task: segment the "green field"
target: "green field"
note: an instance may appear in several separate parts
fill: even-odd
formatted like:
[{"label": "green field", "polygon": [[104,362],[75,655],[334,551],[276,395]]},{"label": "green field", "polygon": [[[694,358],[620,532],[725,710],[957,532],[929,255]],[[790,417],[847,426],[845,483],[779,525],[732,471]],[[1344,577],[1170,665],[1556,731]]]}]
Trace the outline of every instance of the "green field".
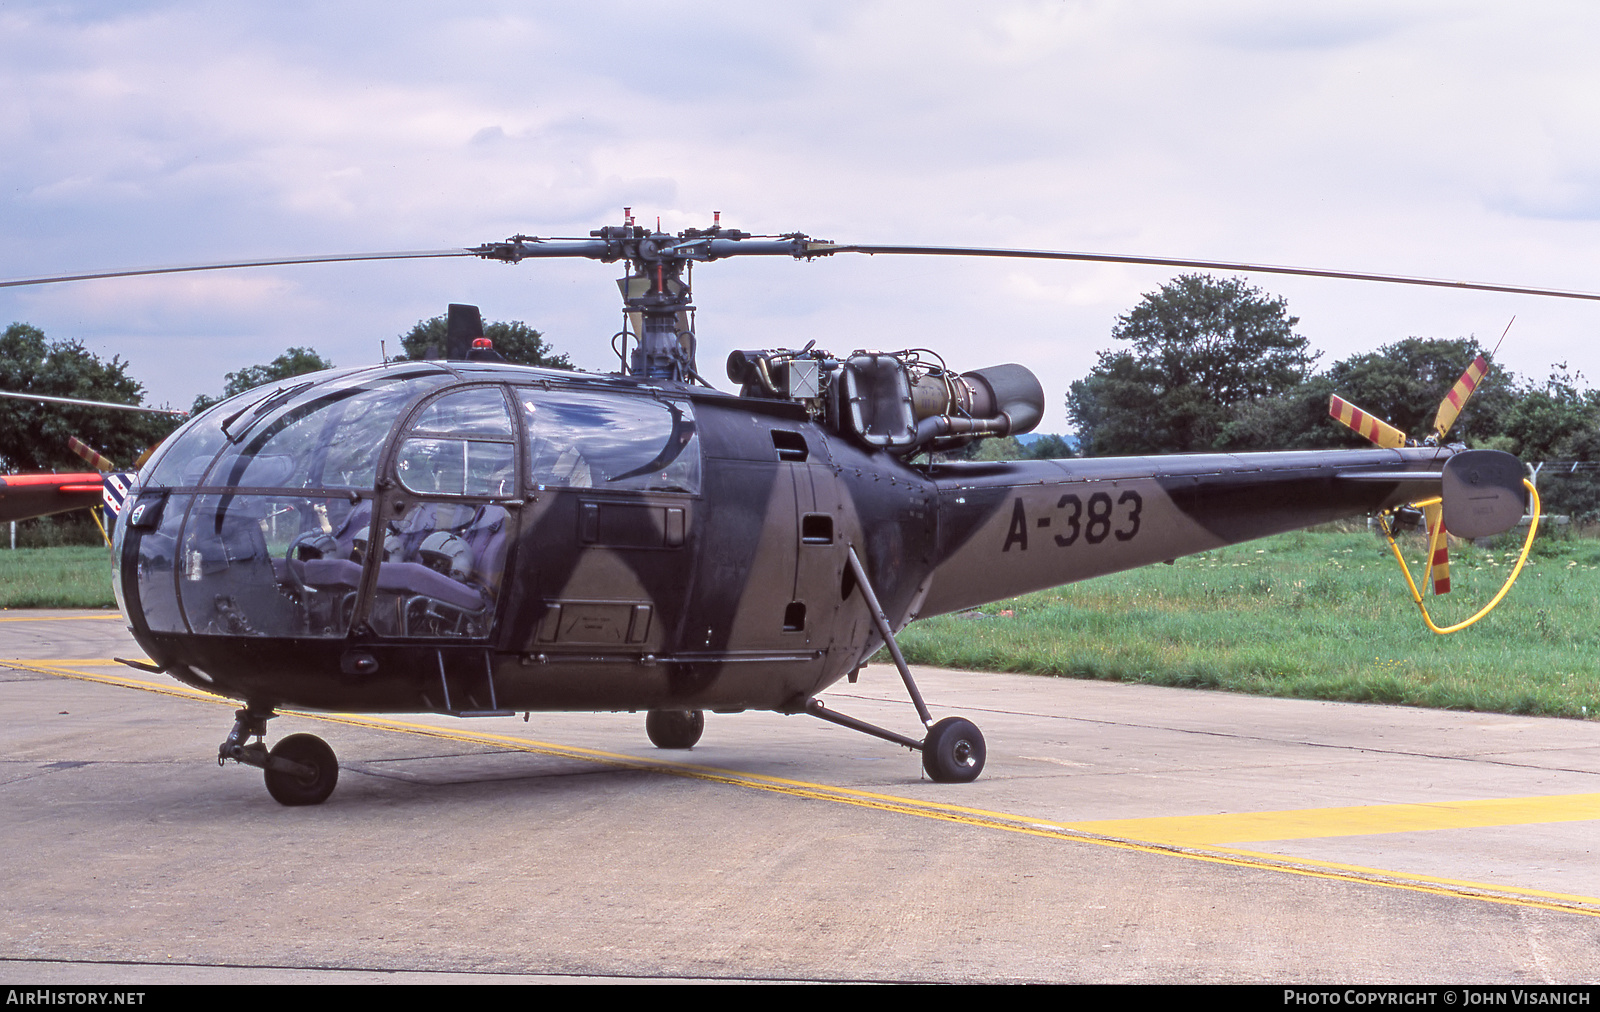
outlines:
[{"label": "green field", "polygon": [[[1600,715],[1600,626],[1593,615],[1600,596],[1600,539],[1541,537],[1518,584],[1500,607],[1476,625],[1447,637],[1426,630],[1384,541],[1366,532],[1311,531],[1289,534],[986,606],[978,611],[915,622],[900,638],[911,663],[1216,689],[1294,697],[1580,717]],[[112,606],[106,548],[0,549],[0,608]],[[1517,545],[1505,537],[1491,550],[1458,544],[1452,551],[1455,592],[1428,605],[1441,625],[1467,617],[1494,594],[1515,558]],[[1415,566],[1422,552],[1420,539],[1411,540],[1406,555]]]},{"label": "green field", "polygon": [[[1214,689],[1293,697],[1582,717],[1600,714],[1600,633],[1594,619],[1594,602],[1600,598],[1600,540],[1541,536],[1519,581],[1498,609],[1469,629],[1444,637],[1426,629],[1385,541],[1365,532],[1314,531],[1293,533],[985,606],[982,610],[915,623],[900,639],[912,663]],[[1494,596],[1521,546],[1502,537],[1491,551],[1464,545],[1452,548],[1453,593],[1426,601],[1440,626],[1466,618]],[[1421,538],[1403,543],[1420,579]]]},{"label": "green field", "polygon": [[0,608],[83,608],[114,607],[111,585],[110,551],[102,546],[0,549]]}]

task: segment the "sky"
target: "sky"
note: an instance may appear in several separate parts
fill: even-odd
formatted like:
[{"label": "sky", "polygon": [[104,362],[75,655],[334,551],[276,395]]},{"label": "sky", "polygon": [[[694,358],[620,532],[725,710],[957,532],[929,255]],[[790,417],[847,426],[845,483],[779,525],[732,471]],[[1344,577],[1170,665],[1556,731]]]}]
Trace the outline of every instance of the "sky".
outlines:
[{"label": "sky", "polygon": [[[721,222],[757,234],[800,232],[840,242],[1039,248],[1284,264],[1600,291],[1600,60],[1600,6],[1582,3],[1367,2],[952,2],[412,3],[0,2],[0,277],[288,255],[469,246],[514,235],[577,236],[633,213],[670,231]],[[378,361],[381,346],[453,302],[478,303],[489,320],[525,320],[583,369],[615,369],[608,338],[621,325],[616,266],[579,260],[495,264],[469,259],[287,267],[0,289],[0,324],[19,320],[126,361],[153,403],[185,407],[232,371],[308,345],[342,366]],[[1018,361],[1038,373],[1048,396],[1042,431],[1067,431],[1064,394],[1111,346],[1116,319],[1177,272],[1156,267],[854,255],[808,262],[759,257],[702,265],[694,274],[702,373],[717,383],[732,348],[935,349],[957,370]],[[1496,364],[1541,379],[1558,363],[1600,378],[1600,304],[1263,275],[1248,280],[1286,301],[1324,365],[1411,336],[1495,340],[1516,317]]]}]

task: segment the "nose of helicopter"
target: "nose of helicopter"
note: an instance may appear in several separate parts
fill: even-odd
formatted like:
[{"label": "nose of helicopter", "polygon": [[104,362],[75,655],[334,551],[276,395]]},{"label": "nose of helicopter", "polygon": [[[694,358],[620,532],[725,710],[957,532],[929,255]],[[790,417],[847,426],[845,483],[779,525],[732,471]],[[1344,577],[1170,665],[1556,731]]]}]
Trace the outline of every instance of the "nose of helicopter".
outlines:
[{"label": "nose of helicopter", "polygon": [[[209,409],[169,439],[139,475],[116,529],[118,603],[152,659],[203,670],[211,686],[228,687],[235,667],[260,673],[269,653],[279,674],[313,649],[323,674],[361,675],[336,658],[355,639],[383,655],[385,641],[492,647],[510,559],[516,548],[521,507],[553,490],[604,489],[607,494],[697,490],[700,464],[693,409],[687,398],[660,398],[627,381],[562,374],[497,363],[421,362],[313,374],[253,390]],[[522,576],[522,598],[533,597],[533,575]],[[568,530],[563,550],[579,551]]]}]

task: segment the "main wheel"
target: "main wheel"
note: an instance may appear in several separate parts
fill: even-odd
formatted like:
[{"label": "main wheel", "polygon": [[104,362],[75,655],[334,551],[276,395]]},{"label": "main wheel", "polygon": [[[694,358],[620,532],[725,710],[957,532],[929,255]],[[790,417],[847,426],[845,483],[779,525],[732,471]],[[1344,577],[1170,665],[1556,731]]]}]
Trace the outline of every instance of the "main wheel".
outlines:
[{"label": "main wheel", "polygon": [[962,718],[948,717],[938,722],[929,730],[923,746],[923,766],[929,777],[936,782],[969,782],[977,778],[984,766],[986,757],[985,740],[976,725]]},{"label": "main wheel", "polygon": [[688,749],[698,742],[704,729],[704,716],[701,710],[650,710],[646,719],[646,731],[652,743],[660,749]]},{"label": "main wheel", "polygon": [[264,772],[266,788],[275,800],[286,806],[295,806],[321,804],[331,794],[337,783],[338,767],[335,755],[330,746],[317,736],[303,733],[288,736],[279,742],[269,753],[269,758],[283,758],[310,768],[313,772],[308,776],[299,776],[267,768]]}]

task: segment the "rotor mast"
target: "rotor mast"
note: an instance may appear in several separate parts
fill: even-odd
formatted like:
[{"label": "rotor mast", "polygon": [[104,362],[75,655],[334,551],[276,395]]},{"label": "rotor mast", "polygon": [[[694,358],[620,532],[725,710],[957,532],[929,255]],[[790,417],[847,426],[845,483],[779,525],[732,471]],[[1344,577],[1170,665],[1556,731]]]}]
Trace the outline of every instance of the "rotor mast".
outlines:
[{"label": "rotor mast", "polygon": [[517,235],[503,242],[488,243],[468,250],[476,256],[511,263],[542,257],[581,257],[607,262],[625,261],[628,273],[618,281],[624,309],[638,344],[623,362],[623,374],[645,379],[687,382],[698,379],[691,314],[694,309],[687,268],[695,261],[707,262],[735,255],[787,255],[800,259],[832,253],[834,246],[797,233],[762,238],[720,225],[720,212],[714,212],[714,224],[708,229],[687,229],[674,235],[635,224],[629,209],[625,209],[625,224],[592,230],[589,239],[567,239]]}]

